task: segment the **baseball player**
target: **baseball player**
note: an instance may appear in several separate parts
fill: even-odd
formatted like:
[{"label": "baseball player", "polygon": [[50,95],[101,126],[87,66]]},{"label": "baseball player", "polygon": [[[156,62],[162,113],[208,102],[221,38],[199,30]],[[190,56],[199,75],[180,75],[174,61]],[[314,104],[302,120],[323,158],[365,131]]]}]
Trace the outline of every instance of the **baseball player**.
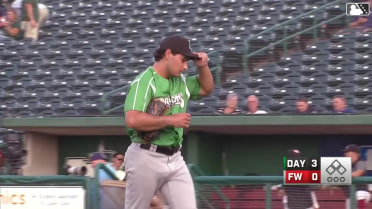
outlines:
[{"label": "baseball player", "polygon": [[[360,156],[360,148],[358,145],[354,144],[350,144],[345,147],[344,152],[345,157],[350,157],[352,161],[352,177],[360,177],[365,175],[367,169],[366,168],[367,164],[366,161],[362,160]],[[358,209],[362,209],[366,208],[366,205],[369,201],[371,197],[365,184],[358,184],[356,185],[357,193],[356,191],[357,207]],[[347,197],[346,202],[346,209],[350,209],[350,191],[348,186],[344,187],[343,187],[345,193]]]},{"label": "baseball player", "polygon": [[[208,66],[208,57],[206,53],[193,53],[190,47],[190,42],[184,37],[174,35],[163,39],[154,53],[155,63],[135,78],[128,91],[125,103],[125,119],[127,131],[133,143],[128,147],[125,157],[125,169],[127,176],[125,209],[147,209],[154,195],[159,192],[170,208],[183,209],[197,209],[194,191],[193,181],[180,151],[183,138],[183,128],[189,128],[191,116],[186,111],[189,99],[195,100],[200,96],[205,96],[213,91],[213,78]],[[198,70],[198,77],[193,77],[181,74],[188,69],[188,60],[193,60]]]}]

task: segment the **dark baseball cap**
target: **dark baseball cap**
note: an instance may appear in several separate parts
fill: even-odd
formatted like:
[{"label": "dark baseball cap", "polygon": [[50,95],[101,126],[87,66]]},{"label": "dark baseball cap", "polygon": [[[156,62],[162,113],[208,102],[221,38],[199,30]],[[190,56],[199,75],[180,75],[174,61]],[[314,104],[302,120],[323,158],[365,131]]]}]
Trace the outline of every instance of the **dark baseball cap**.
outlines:
[{"label": "dark baseball cap", "polygon": [[348,145],[347,145],[343,151],[344,153],[349,152],[354,152],[359,153],[360,151],[360,149],[358,145],[354,144],[350,144]]},{"label": "dark baseball cap", "polygon": [[162,40],[158,48],[161,49],[170,49],[173,51],[172,52],[181,54],[187,58],[191,60],[198,60],[200,59],[198,55],[193,53],[190,47],[190,41],[187,39],[178,35],[172,35]]},{"label": "dark baseball cap", "polygon": [[296,157],[301,155],[301,154],[300,150],[293,148],[291,149],[289,149],[287,153],[288,157]]},{"label": "dark baseball cap", "polygon": [[96,152],[95,154],[94,152],[90,158],[90,161],[101,160],[105,160],[108,158],[102,153]]}]

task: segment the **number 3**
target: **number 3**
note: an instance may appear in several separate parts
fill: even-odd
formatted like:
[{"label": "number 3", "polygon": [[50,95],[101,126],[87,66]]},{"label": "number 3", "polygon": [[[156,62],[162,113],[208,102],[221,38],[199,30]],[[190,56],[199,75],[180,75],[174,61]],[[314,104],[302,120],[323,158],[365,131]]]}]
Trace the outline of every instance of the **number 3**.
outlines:
[{"label": "number 3", "polygon": [[312,159],[312,167],[317,167],[317,160],[316,159]]}]

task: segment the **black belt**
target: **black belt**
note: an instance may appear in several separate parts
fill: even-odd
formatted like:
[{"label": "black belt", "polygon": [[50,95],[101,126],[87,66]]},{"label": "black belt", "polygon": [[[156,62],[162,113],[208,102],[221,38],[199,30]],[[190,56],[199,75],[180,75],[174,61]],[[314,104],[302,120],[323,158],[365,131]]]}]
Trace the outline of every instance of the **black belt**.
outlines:
[{"label": "black belt", "polygon": [[[156,146],[156,150],[153,150],[156,152],[167,155],[171,156],[172,155],[179,151],[181,147],[179,146],[173,147],[175,146],[162,146],[154,145]],[[152,144],[141,144],[140,147],[141,148],[146,150],[150,150]]]}]

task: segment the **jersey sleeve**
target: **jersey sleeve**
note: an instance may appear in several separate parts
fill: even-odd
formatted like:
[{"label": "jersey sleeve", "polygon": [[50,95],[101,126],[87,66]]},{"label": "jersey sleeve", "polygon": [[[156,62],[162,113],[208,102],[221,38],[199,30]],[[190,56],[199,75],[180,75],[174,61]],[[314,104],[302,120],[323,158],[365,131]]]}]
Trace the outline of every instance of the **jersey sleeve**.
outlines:
[{"label": "jersey sleeve", "polygon": [[359,161],[356,165],[356,170],[361,170],[365,171],[366,169],[366,162],[364,161]]},{"label": "jersey sleeve", "polygon": [[152,84],[152,80],[151,78],[140,77],[140,78],[135,80],[132,84],[127,93],[127,98],[126,96],[124,111],[125,113],[130,110],[134,110],[138,111],[145,112],[148,105],[151,100],[153,92]]},{"label": "jersey sleeve", "polygon": [[190,96],[190,100],[197,100],[199,96],[201,88],[201,87],[198,80],[197,76],[186,76],[186,83],[188,90],[189,88]]}]

